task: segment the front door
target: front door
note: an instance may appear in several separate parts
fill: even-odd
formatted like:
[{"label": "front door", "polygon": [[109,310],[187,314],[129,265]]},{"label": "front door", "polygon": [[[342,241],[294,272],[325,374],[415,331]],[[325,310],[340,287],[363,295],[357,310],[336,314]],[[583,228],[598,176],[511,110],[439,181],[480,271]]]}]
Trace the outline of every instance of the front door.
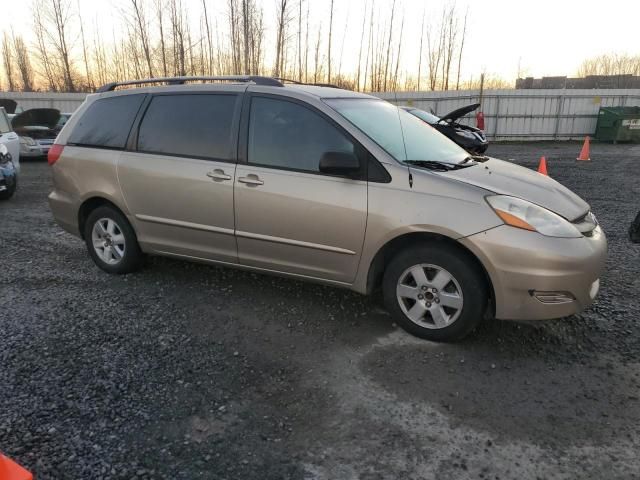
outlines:
[{"label": "front door", "polygon": [[246,135],[246,163],[237,165],[235,183],[235,213],[239,263],[255,267],[345,283],[353,282],[357,271],[365,233],[367,214],[367,183],[364,177],[355,179],[322,174],[319,170],[319,161],[324,153],[337,151],[357,154],[360,148],[348,135],[321,113],[300,103],[273,97],[253,96],[250,101],[248,126],[242,135]]},{"label": "front door", "polygon": [[229,94],[159,94],[152,98],[141,121],[137,134],[137,151],[122,151],[118,164],[118,177],[128,208],[133,216],[140,242],[153,251],[181,256],[234,263],[238,262],[234,232],[233,192],[236,150],[237,126],[239,114],[239,95]]}]

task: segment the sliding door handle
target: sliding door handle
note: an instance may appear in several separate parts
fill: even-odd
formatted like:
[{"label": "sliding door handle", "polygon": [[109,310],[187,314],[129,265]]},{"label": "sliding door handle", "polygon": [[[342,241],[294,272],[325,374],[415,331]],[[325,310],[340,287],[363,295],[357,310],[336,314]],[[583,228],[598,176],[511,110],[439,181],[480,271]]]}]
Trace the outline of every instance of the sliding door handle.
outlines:
[{"label": "sliding door handle", "polygon": [[231,180],[231,176],[224,173],[224,171],[220,169],[216,169],[207,173],[207,176],[217,181]]},{"label": "sliding door handle", "polygon": [[238,178],[238,182],[246,184],[250,186],[254,186],[263,185],[264,183],[263,181],[259,179],[257,175],[251,174],[250,174],[245,177],[240,177]]}]

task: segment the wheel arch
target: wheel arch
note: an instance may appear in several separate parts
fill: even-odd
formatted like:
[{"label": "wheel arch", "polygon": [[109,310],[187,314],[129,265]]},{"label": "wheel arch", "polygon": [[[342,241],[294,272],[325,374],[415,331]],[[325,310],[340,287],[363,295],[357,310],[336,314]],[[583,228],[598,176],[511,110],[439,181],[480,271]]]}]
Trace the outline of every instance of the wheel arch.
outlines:
[{"label": "wheel arch", "polygon": [[[102,206],[108,206],[116,210],[126,218],[128,218],[124,210],[112,201],[104,197],[98,196],[91,196],[83,201],[78,210],[78,227],[80,235],[84,240],[84,232],[86,221],[91,212]],[[135,232],[135,227],[132,226]]]},{"label": "wheel arch", "polygon": [[395,237],[382,246],[375,255],[370,264],[368,269],[366,291],[369,295],[381,286],[384,273],[391,259],[400,252],[415,245],[429,243],[436,243],[449,246],[455,249],[465,256],[478,267],[482,273],[487,285],[490,297],[489,300],[489,306],[492,316],[495,311],[495,293],[493,283],[487,270],[481,260],[469,249],[454,239],[442,234],[430,232],[410,232]]}]

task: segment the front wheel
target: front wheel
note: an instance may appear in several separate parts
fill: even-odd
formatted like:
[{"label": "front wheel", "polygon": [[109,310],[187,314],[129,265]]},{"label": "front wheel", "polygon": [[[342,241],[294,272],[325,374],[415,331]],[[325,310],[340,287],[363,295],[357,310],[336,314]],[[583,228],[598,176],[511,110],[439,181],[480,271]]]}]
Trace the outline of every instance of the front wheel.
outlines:
[{"label": "front wheel", "polygon": [[427,246],[414,247],[400,253],[392,259],[384,274],[383,291],[386,306],[399,325],[412,334],[421,338],[437,341],[450,341],[459,340],[473,330],[482,319],[487,306],[487,286],[482,272],[475,262],[463,252],[445,245],[432,244]]},{"label": "front wheel", "polygon": [[84,237],[90,255],[98,267],[109,273],[118,274],[130,273],[136,270],[141,266],[143,257],[134,231],[124,215],[112,207],[103,206],[97,208],[90,213],[85,224]]}]

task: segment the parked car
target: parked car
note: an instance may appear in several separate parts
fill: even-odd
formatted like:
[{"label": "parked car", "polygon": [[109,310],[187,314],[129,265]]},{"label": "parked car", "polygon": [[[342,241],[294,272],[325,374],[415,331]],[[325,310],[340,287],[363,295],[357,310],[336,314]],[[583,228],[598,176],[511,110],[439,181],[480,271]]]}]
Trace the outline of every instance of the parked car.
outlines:
[{"label": "parked car", "polygon": [[8,115],[3,106],[0,106],[0,145],[5,145],[12,158],[12,162],[18,172],[19,172],[20,168],[19,160],[20,144],[18,135],[14,132]]},{"label": "parked car", "polygon": [[14,130],[20,137],[20,154],[22,158],[46,157],[51,146],[54,142],[59,130],[57,126],[61,115],[59,110],[47,108],[34,108],[22,112],[13,116],[11,120]]},{"label": "parked car", "polygon": [[477,128],[459,123],[458,120],[468,114],[476,110],[481,104],[476,103],[453,111],[442,117],[439,117],[432,113],[412,107],[400,107],[406,111],[427,123],[452,140],[467,151],[474,154],[483,154],[487,149],[489,144],[483,131]]},{"label": "parked car", "polygon": [[148,80],[106,85],[86,100],[61,131],[49,154],[54,187],[48,199],[56,221],[66,230],[84,239],[92,260],[107,273],[124,274],[140,268],[145,253],[271,273],[343,287],[365,294],[381,289],[386,305],[396,322],[415,335],[432,340],[455,340],[470,332],[487,313],[502,319],[543,319],[565,317],[586,308],[596,296],[607,250],[606,238],[586,202],[554,180],[508,162],[484,157],[480,161],[408,112],[379,99],[356,92],[310,85],[290,85],[265,77],[216,77],[217,83],[183,84],[194,79],[177,77],[164,86],[143,86]]},{"label": "parked car", "polygon": [[62,129],[69,119],[71,117],[72,113],[60,113],[60,116],[55,128],[58,133],[61,129]]},{"label": "parked car", "polygon": [[13,196],[17,187],[17,172],[14,164],[13,163],[11,154],[5,144],[0,143],[0,200],[7,200]]}]

